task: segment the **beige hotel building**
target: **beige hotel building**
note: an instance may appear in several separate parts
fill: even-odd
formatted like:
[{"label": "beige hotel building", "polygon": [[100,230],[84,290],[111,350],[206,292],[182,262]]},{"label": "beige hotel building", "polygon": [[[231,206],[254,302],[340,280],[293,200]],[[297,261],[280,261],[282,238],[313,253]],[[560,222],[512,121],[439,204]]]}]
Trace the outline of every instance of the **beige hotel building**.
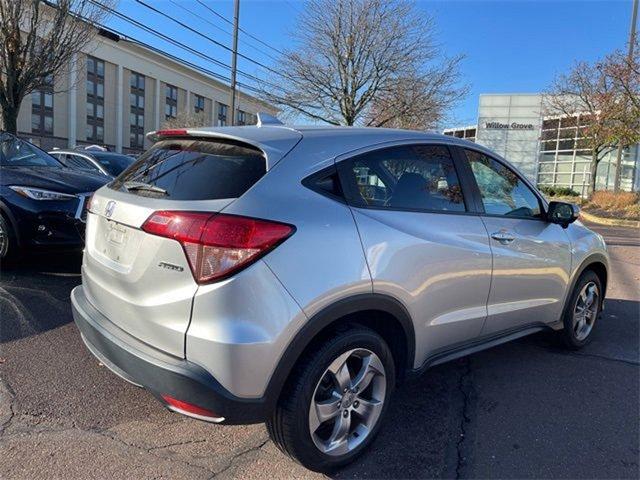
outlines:
[{"label": "beige hotel building", "polygon": [[[147,132],[160,129],[166,120],[185,114],[204,116],[203,121],[212,126],[223,126],[231,123],[230,86],[176,59],[140,44],[102,29],[82,55],[77,55],[70,72],[52,78],[50,86],[34,92],[23,100],[18,119],[18,134],[46,150],[94,144],[105,145],[111,150],[127,153],[137,153],[148,147],[149,143],[144,136]],[[237,124],[254,124],[256,118],[255,114],[260,111],[275,115],[277,110],[257,98],[238,92],[236,98]]]}]

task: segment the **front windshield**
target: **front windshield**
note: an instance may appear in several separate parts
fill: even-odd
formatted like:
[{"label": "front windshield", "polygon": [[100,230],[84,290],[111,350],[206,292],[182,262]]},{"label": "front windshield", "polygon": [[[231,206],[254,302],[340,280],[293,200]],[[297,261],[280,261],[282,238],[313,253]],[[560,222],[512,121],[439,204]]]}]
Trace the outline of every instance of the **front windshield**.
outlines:
[{"label": "front windshield", "polygon": [[62,164],[50,155],[35,146],[12,135],[3,132],[0,136],[0,166],[5,167],[42,167],[63,168]]}]

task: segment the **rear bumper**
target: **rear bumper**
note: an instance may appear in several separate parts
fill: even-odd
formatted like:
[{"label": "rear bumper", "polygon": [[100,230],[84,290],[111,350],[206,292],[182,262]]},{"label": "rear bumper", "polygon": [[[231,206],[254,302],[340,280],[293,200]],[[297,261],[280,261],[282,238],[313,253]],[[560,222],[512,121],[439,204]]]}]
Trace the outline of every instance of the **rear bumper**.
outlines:
[{"label": "rear bumper", "polygon": [[[201,367],[187,360],[178,358],[157,350],[131,336],[111,322],[93,307],[85,296],[82,286],[78,286],[70,293],[74,320],[88,349],[106,366],[124,379],[149,391],[169,409],[204,420],[234,424],[261,423],[267,418],[266,403],[261,399],[245,399],[237,397],[228,392],[214,377]],[[186,412],[167,404],[163,397],[167,395],[215,413],[215,417],[204,417]]]}]

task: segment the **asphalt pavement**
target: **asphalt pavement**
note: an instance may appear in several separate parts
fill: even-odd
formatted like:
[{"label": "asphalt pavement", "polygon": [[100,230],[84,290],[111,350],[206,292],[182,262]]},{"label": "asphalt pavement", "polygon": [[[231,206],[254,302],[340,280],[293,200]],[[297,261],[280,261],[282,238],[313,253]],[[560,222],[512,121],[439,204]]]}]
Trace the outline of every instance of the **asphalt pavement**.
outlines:
[{"label": "asphalt pavement", "polygon": [[[605,310],[590,345],[577,353],[563,350],[554,335],[544,332],[434,368],[421,378],[398,388],[380,436],[362,459],[331,476],[343,478],[639,478],[640,398],[640,232],[634,229],[595,227],[608,241],[612,261],[610,286]],[[71,478],[310,478],[322,476],[308,471],[281,454],[269,440],[264,426],[222,426],[200,422],[165,411],[150,394],[119,379],[96,361],[83,346],[72,319],[68,297],[71,289],[80,282],[78,255],[32,256],[14,267],[0,271],[0,479]]]}]

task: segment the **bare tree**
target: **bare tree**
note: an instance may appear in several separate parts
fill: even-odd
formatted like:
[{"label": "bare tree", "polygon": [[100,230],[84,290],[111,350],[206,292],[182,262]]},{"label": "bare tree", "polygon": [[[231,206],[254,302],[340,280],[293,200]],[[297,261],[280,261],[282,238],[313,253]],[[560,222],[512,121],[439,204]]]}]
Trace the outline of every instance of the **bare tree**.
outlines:
[{"label": "bare tree", "polygon": [[558,116],[575,117],[579,115],[587,120],[581,128],[581,134],[584,146],[590,150],[592,159],[590,169],[591,192],[595,192],[597,167],[606,154],[616,147],[623,129],[619,121],[619,105],[621,100],[619,92],[612,80],[597,63],[577,62],[568,74],[558,75],[544,97],[544,104],[545,114],[549,116]]},{"label": "bare tree", "polygon": [[194,128],[211,126],[211,123],[203,112],[196,113],[184,112],[179,112],[176,117],[168,119],[163,122],[161,127],[162,129],[185,128]]},{"label": "bare tree", "polygon": [[[0,105],[3,128],[12,133],[17,132],[17,119],[21,103],[25,97],[35,90],[44,87],[52,76],[68,71],[73,55],[82,51],[98,31],[89,24],[102,22],[104,15],[103,10],[89,0],[54,0],[47,2],[40,0],[0,0]],[[110,0],[101,0],[103,4]]]},{"label": "bare tree", "polygon": [[[413,128],[423,128],[442,116],[443,110],[464,93],[464,89],[456,87],[460,58],[448,59],[443,57],[435,40],[434,19],[417,10],[412,2],[401,0],[308,0],[297,22],[292,50],[285,50],[276,69],[278,73],[264,82],[263,93],[264,99],[285,111],[335,125],[409,125]],[[422,114],[419,110],[421,105],[427,108]],[[401,103],[396,108],[394,101]]]},{"label": "bare tree", "polygon": [[429,68],[426,73],[416,74],[411,77],[398,78],[395,84],[388,90],[382,91],[372,102],[370,107],[364,117],[366,126],[399,128],[416,130],[435,129],[444,119],[448,111],[467,91],[467,87],[459,87],[460,76],[458,67],[462,57],[458,56],[450,59],[446,59],[443,63]]}]

